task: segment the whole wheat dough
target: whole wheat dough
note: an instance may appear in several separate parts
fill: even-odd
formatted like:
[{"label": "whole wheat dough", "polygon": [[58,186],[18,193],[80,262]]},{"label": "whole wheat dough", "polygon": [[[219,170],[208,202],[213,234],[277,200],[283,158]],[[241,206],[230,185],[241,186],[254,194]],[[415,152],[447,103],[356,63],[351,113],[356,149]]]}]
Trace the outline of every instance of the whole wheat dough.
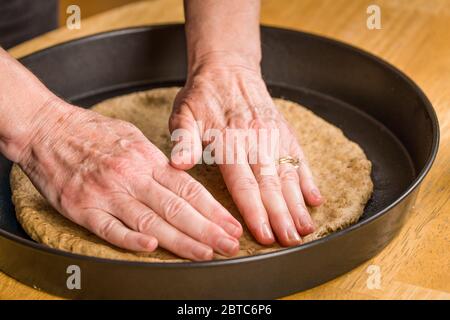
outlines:
[{"label": "whole wheat dough", "polygon": [[[309,209],[317,228],[314,233],[304,238],[305,242],[311,241],[348,226],[357,221],[363,212],[366,203],[371,196],[373,185],[370,177],[371,164],[359,146],[345,137],[342,131],[295,103],[275,98],[275,103],[288,120],[296,132],[320,189],[326,201],[321,207]],[[161,248],[152,253],[137,253],[127,252],[105,242],[83,228],[74,224],[55,211],[39,193],[19,167],[14,165],[11,175],[11,185],[17,218],[27,233],[36,241],[58,249],[85,255],[114,259],[154,262],[184,261]],[[110,99],[96,105],[93,109],[101,114],[128,121],[134,124],[158,147],[167,155],[170,155],[171,143],[167,123],[174,98],[179,88],[164,88],[135,93]],[[189,172],[196,179],[202,183],[239,221],[243,222],[228,192],[217,167],[204,165],[198,165]],[[245,227],[244,233],[240,240],[239,256],[252,255],[282,249],[277,245],[267,247],[259,245]],[[218,259],[225,258],[217,255]]]}]

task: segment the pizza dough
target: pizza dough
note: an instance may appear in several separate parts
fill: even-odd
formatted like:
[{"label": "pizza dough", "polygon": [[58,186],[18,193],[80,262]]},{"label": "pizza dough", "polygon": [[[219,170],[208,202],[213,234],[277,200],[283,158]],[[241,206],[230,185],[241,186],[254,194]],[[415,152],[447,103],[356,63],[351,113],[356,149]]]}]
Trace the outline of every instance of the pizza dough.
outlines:
[{"label": "pizza dough", "polygon": [[[275,103],[291,124],[297,134],[319,187],[326,200],[324,204],[317,208],[309,208],[317,228],[314,233],[303,239],[307,242],[323,237],[334,231],[347,227],[357,221],[363,212],[365,205],[372,193],[373,185],[370,177],[371,164],[359,146],[345,137],[342,131],[295,103],[275,98]],[[27,233],[36,241],[51,247],[84,255],[113,259],[153,262],[166,262],[185,261],[162,249],[158,248],[154,253],[138,253],[128,252],[107,243],[83,228],[74,224],[55,211],[39,193],[19,167],[14,165],[11,175],[11,185],[17,218]],[[110,99],[97,105],[92,109],[104,115],[125,120],[134,124],[159,148],[170,156],[171,143],[167,125],[173,101],[179,88],[164,88],[135,93]],[[243,222],[228,192],[217,167],[205,165],[198,165],[188,172],[206,187],[218,201],[222,203],[233,215]],[[244,234],[241,238],[239,256],[251,255],[282,249],[277,245],[266,247],[258,244],[244,226]],[[225,257],[215,255],[219,260]]]}]

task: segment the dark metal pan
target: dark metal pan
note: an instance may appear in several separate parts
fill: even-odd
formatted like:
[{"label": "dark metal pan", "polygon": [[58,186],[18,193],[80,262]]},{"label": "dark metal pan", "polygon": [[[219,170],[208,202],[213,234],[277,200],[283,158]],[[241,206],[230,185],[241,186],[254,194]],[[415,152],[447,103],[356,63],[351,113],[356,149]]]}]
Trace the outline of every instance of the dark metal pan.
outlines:
[{"label": "dark metal pan", "polygon": [[[24,283],[57,295],[74,298],[176,298],[183,299],[206,298],[271,298],[283,296],[315,286],[347,272],[375,255],[393,239],[405,221],[417,195],[419,185],[429,170],[437,152],[439,135],[438,122],[432,106],[421,90],[405,75],[387,63],[363,51],[339,42],[309,34],[262,26],[263,60],[263,73],[273,96],[286,98],[299,102],[343,130],[348,137],[361,145],[373,164],[374,193],[358,223],[322,239],[297,247],[261,255],[228,260],[197,263],[144,263],[108,260],[77,255],[52,249],[32,241],[22,230],[15,217],[8,177],[12,163],[0,158],[0,269]],[[186,53],[183,25],[168,25],[127,29],[104,33],[62,44],[33,54],[20,60],[52,90],[69,101],[87,107],[106,98],[143,89],[183,84],[186,72]],[[66,285],[68,265],[78,265],[81,269],[81,290],[69,290]]]}]

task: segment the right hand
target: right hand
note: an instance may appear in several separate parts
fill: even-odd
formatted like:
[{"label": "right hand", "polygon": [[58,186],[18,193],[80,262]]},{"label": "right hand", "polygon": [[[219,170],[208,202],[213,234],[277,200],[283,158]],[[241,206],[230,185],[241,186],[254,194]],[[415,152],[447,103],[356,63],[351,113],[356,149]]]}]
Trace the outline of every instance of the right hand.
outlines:
[{"label": "right hand", "polygon": [[[258,62],[249,60],[231,52],[226,54],[213,52],[202,57],[190,69],[185,87],[179,92],[175,100],[169,127],[173,133],[178,129],[183,129],[182,140],[174,147],[171,159],[173,166],[179,169],[190,169],[203,157],[202,147],[209,144],[208,131],[218,134],[211,143],[213,149],[221,151],[216,159],[226,185],[249,230],[258,242],[265,245],[272,244],[276,239],[282,246],[293,246],[302,243],[301,236],[305,236],[314,232],[314,224],[305,202],[312,206],[319,206],[324,202],[298,140],[284,117],[277,109],[263,80]],[[299,169],[289,164],[276,165],[279,156],[291,156],[300,160]],[[238,131],[245,139],[236,138],[231,134]],[[258,137],[251,142],[251,137]],[[228,154],[233,156],[228,161]]]},{"label": "right hand", "polygon": [[67,218],[89,230],[101,238],[121,248],[141,252],[150,252],[159,246],[179,256],[193,260],[212,260],[213,251],[231,257],[238,252],[242,228],[238,221],[223,207],[219,204],[205,188],[186,173],[171,166],[163,153],[148,140],[135,126],[126,122],[105,117],[91,111],[72,106],[56,98],[41,108],[29,134],[21,139],[22,145],[15,157],[21,167],[52,206]]}]

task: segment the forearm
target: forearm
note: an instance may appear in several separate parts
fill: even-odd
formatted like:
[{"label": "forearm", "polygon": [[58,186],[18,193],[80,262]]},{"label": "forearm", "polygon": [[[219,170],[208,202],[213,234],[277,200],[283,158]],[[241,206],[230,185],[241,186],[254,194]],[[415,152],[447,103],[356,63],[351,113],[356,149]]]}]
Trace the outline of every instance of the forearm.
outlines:
[{"label": "forearm", "polygon": [[[18,62],[10,56],[7,52],[0,48],[0,152],[9,159],[16,162],[20,162],[20,160],[27,147],[36,136],[40,132],[47,127],[52,126],[56,120],[66,112],[66,104],[54,95],[29,71]],[[50,109],[50,105],[59,107]]]},{"label": "forearm", "polygon": [[199,65],[210,59],[220,60],[221,62],[228,63],[228,62],[242,64],[252,68],[259,68],[259,64],[261,59],[261,50],[259,26],[260,0],[185,0],[186,33],[187,41],[189,72]]}]

